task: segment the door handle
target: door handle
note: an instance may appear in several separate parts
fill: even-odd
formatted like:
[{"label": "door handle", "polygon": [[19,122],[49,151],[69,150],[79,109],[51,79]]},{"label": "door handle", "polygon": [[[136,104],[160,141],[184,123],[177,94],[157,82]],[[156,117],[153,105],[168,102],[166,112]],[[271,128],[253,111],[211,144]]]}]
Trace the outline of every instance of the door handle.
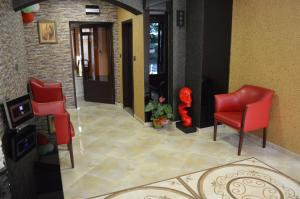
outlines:
[{"label": "door handle", "polygon": [[83,62],[84,67],[86,67],[87,69],[89,60],[88,59],[84,59],[82,60]]}]

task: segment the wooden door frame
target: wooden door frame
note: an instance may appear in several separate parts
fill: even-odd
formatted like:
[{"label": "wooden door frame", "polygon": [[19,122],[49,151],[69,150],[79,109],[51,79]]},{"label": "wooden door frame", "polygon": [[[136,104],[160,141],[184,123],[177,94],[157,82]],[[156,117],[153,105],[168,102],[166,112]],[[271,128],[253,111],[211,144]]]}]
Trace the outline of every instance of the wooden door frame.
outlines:
[{"label": "wooden door frame", "polygon": [[[110,55],[111,57],[109,60],[112,68],[111,69],[112,82],[113,94],[113,100],[115,103],[115,94],[116,90],[115,85],[115,73],[114,52],[114,48],[113,41],[114,37],[113,32],[113,22],[105,22],[83,21],[69,21],[70,37],[70,46],[73,47],[71,42],[71,32],[72,28],[79,27],[82,25],[86,25],[98,27],[100,26],[103,27],[109,27],[111,31],[110,45],[111,45]],[[72,68],[71,66],[72,71],[73,85],[74,95],[75,107],[78,108],[78,104],[77,100],[76,89],[75,81],[74,66],[72,60],[73,60],[72,51],[71,49],[71,62]]]},{"label": "wooden door frame", "polygon": [[[90,52],[91,49],[90,38],[91,33],[89,31],[88,33],[82,32],[82,27],[80,27],[80,39],[81,47],[80,45],[81,51],[81,55],[83,55],[82,60],[81,58],[82,71],[83,84],[84,100],[85,100],[86,93],[85,84],[85,80],[86,72],[84,71],[85,69],[85,61],[87,61],[83,58],[87,55],[84,54],[83,36],[87,36],[88,38],[88,69],[90,70],[91,53]],[[90,71],[87,72],[90,73]],[[90,75],[89,73],[88,75]]]},{"label": "wooden door frame", "polygon": [[77,97],[76,89],[75,80],[75,76],[74,72],[75,68],[73,61],[74,59],[72,51],[73,51],[73,48],[77,48],[73,45],[72,44],[72,38],[74,43],[75,35],[75,30],[73,36],[72,34],[72,29],[74,30],[76,29],[71,27],[71,23],[69,23],[70,40],[70,41],[71,53],[71,57],[72,73],[72,80],[73,84],[74,96],[74,101],[76,110],[78,108]]},{"label": "wooden door frame", "polygon": [[134,56],[133,53],[133,21],[132,19],[128,19],[130,20],[122,21],[121,35],[122,33],[122,86],[123,84],[122,89],[123,97],[122,95],[123,101],[123,108],[125,108],[124,101],[124,95],[125,97],[124,90],[124,75],[125,77],[124,70],[124,47],[123,43],[124,35],[124,29],[125,25],[130,24],[131,24],[132,34],[132,40],[131,38],[132,46],[131,44],[132,50],[131,48],[132,52],[132,106],[133,116],[135,112],[134,107],[134,70],[133,63],[134,65],[133,56]]}]

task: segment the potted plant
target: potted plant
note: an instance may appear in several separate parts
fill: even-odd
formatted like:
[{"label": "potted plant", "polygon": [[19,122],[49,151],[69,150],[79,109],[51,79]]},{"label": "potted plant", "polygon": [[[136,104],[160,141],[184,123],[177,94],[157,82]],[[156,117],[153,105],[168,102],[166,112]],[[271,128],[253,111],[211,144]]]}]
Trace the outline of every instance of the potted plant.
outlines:
[{"label": "potted plant", "polygon": [[158,99],[150,100],[149,102],[146,106],[145,108],[145,112],[150,112],[152,113],[151,118],[152,123],[154,128],[161,128],[167,124],[173,119],[173,115],[172,108],[170,104],[164,104],[165,98],[161,97],[157,100]]}]

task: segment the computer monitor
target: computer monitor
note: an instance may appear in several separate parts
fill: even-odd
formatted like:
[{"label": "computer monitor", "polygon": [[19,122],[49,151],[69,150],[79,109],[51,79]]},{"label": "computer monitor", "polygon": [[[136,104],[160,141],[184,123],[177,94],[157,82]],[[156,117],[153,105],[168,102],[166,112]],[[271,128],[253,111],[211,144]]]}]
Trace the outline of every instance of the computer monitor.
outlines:
[{"label": "computer monitor", "polygon": [[27,93],[26,95],[4,102],[3,104],[5,116],[8,128],[11,129],[18,129],[22,128],[28,124],[34,117],[33,111],[32,108],[30,96]]}]

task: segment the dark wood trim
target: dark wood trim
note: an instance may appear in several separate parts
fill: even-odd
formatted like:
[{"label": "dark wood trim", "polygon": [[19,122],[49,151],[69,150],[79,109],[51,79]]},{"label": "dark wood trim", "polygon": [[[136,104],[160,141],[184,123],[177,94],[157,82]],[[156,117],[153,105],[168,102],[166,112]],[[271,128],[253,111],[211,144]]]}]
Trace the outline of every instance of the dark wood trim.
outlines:
[{"label": "dark wood trim", "polygon": [[213,140],[216,141],[217,133],[217,129],[218,123],[216,119],[214,121],[214,135]]},{"label": "dark wood trim", "polygon": [[267,134],[267,128],[264,128],[263,131],[263,148],[267,147],[266,146]]},{"label": "dark wood trim", "polygon": [[45,1],[46,0],[13,0],[13,7],[14,11],[18,11],[24,8],[35,4],[38,3]]},{"label": "dark wood trim", "polygon": [[116,90],[115,85],[115,73],[114,69],[115,71],[114,58],[114,53],[113,36],[113,23],[109,23],[109,30],[107,31],[110,31],[109,43],[110,47],[110,60],[109,58],[110,64],[109,71],[111,74],[111,78],[112,78],[111,80],[113,92],[113,100],[114,104],[116,102],[115,98],[117,97],[115,97],[116,93],[115,95]]},{"label": "dark wood trim", "polygon": [[238,156],[242,155],[241,154],[242,147],[244,138],[244,132],[241,130],[239,133],[239,141],[238,152]]},{"label": "dark wood trim", "polygon": [[[13,0],[13,9],[16,11],[18,11],[24,8],[41,2],[45,1],[47,0]],[[115,0],[105,0],[105,1],[117,6],[118,6],[127,10],[132,13],[136,15],[138,15],[142,14],[142,11],[130,6],[125,3]]]},{"label": "dark wood trim", "polygon": [[133,23],[133,20],[131,19],[127,19],[129,20],[122,21],[122,26],[124,24]]},{"label": "dark wood trim", "polygon": [[[114,68],[115,70],[114,62],[114,58],[113,49],[114,51],[113,44],[113,22],[96,22],[90,21],[92,22],[76,21],[70,21],[69,23],[70,29],[78,27],[78,28],[83,28],[88,27],[86,28],[103,27],[109,28],[110,34],[109,42],[110,46],[110,58],[109,60],[111,68],[110,66],[109,69],[109,74],[111,74],[111,79],[108,81],[111,81],[113,91],[112,102],[106,102],[109,103],[114,103],[115,101],[115,90],[116,92],[115,85],[115,79]],[[75,101],[76,109],[78,105],[77,103],[76,88],[75,81],[75,77],[73,74],[73,84],[75,97],[76,103]],[[88,33],[82,33],[81,29],[80,30],[80,34],[90,34]],[[82,42],[82,37],[80,36],[81,44]],[[83,53],[82,45],[81,47],[80,46],[81,50]],[[73,63],[72,65],[72,70],[75,70],[73,68]],[[84,65],[83,62],[82,65]],[[74,73],[73,71],[71,72]]]},{"label": "dark wood trim", "polygon": [[[150,45],[150,35],[146,33],[149,33],[150,16],[149,11],[145,10],[143,15],[144,19],[144,58],[144,96],[145,96],[144,103],[144,108],[148,102],[146,98],[147,98],[148,93],[150,93],[149,74],[149,59],[150,55],[149,51]],[[145,120],[147,120],[147,114],[145,111]],[[145,5],[143,6],[146,6],[146,0],[144,0]]]},{"label": "dark wood trim", "polygon": [[[166,3],[167,7],[167,39],[168,37],[167,46],[167,53],[166,58],[167,56],[168,78],[168,103],[172,105],[174,114],[175,115],[175,119],[178,118],[177,107],[176,107],[173,105],[177,103],[175,102],[173,102],[174,95],[176,95],[175,99],[177,99],[177,94],[178,93],[174,92],[173,78],[173,53],[173,1],[169,1]],[[185,48],[185,47],[186,46],[182,47]]]},{"label": "dark wood trim", "polygon": [[120,7],[126,10],[127,10],[132,13],[136,15],[138,15],[142,14],[142,11],[141,11],[130,6],[126,4],[119,1],[113,0],[104,0],[110,3]]},{"label": "dark wood trim", "polygon": [[109,26],[113,26],[113,22],[103,22],[87,21],[88,22],[82,21],[70,21],[69,23],[72,28],[86,26],[90,27],[91,26],[103,26],[101,27]]},{"label": "dark wood trim", "polygon": [[67,145],[69,151],[71,163],[72,168],[76,167],[74,165],[74,160],[73,149],[72,142],[72,138],[71,138],[69,143]]},{"label": "dark wood trim", "polygon": [[241,154],[242,147],[244,138],[244,129],[245,117],[247,110],[247,106],[243,112],[242,118],[240,131],[239,134],[239,143],[238,152],[238,156],[242,155]]},{"label": "dark wood trim", "polygon": [[72,132],[71,134],[72,130],[70,116],[69,114],[68,116],[68,121],[69,125],[68,126],[68,130],[70,138],[70,140],[68,144],[67,143],[67,147],[69,151],[71,163],[72,168],[74,168],[75,164],[74,166],[74,157],[73,152],[72,137]]},{"label": "dark wood trim", "polygon": [[75,48],[76,50],[75,35],[75,29],[74,27],[73,42],[75,46],[72,45],[72,41],[71,40],[72,38],[71,33],[72,35],[72,30],[71,23],[69,23],[70,40],[71,52],[71,60],[72,64],[71,62],[72,68],[72,78],[74,94],[74,100],[76,109],[78,108],[77,99],[76,87],[75,78],[76,78],[74,72],[75,68],[74,67],[74,63],[73,61],[74,59],[72,51],[72,48]]},{"label": "dark wood trim", "polygon": [[133,110],[133,116],[135,112],[134,107],[134,73],[134,63],[133,56],[134,58],[133,47],[133,21],[132,19],[128,19],[130,20],[122,21],[121,35],[122,33],[122,84],[123,84],[122,88],[123,94],[122,98],[123,102],[123,108],[125,108],[126,107],[124,103],[125,99],[124,84],[125,86],[124,77],[124,76],[128,74],[125,74],[124,65],[125,61],[124,60],[124,50],[125,52],[124,45],[124,29],[123,29],[125,25],[130,24],[131,24],[132,30],[132,37],[131,42],[132,40],[131,48],[132,52],[132,75],[132,107],[129,107]]}]

